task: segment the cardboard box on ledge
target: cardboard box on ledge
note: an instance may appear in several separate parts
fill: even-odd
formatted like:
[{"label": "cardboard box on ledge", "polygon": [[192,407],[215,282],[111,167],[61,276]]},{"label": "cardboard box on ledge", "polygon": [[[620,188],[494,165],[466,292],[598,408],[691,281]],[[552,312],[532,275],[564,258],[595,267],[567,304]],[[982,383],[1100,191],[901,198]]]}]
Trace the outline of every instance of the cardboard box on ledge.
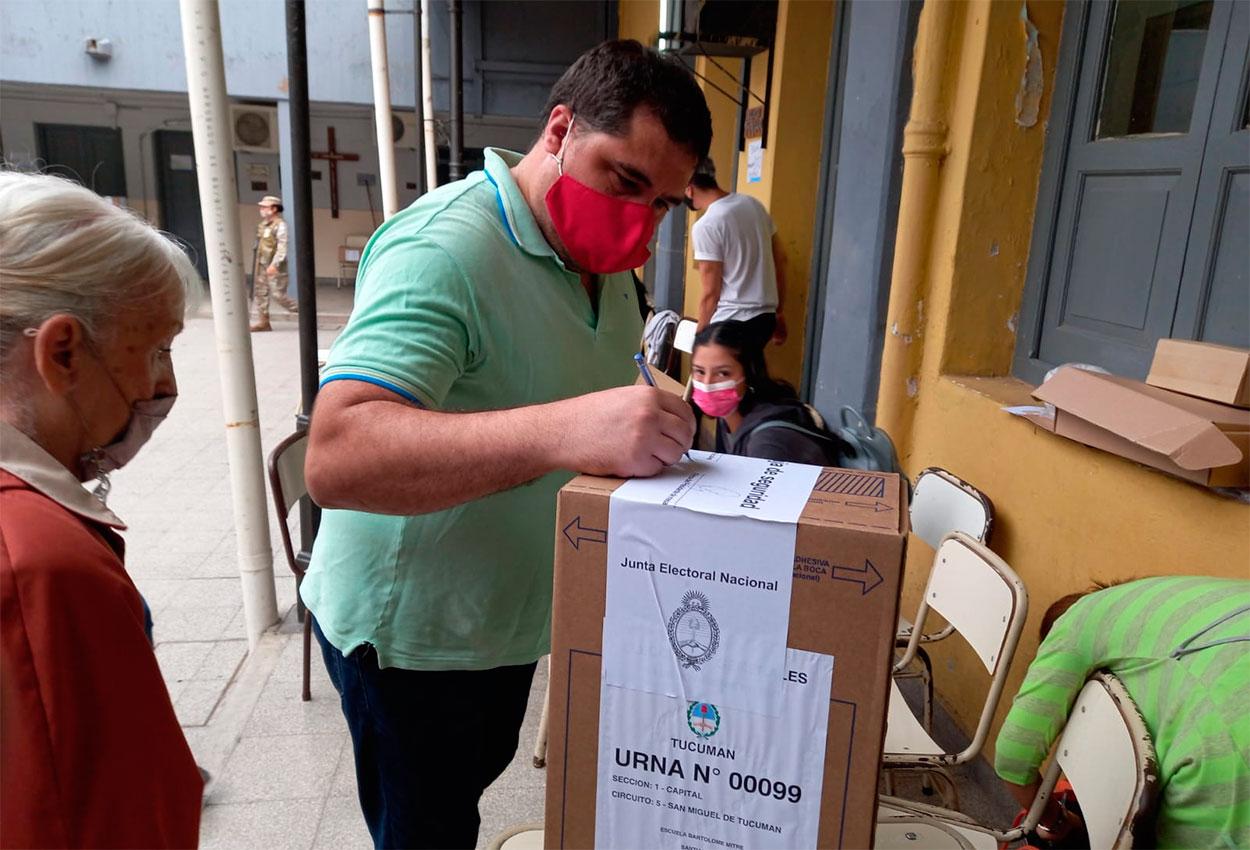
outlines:
[{"label": "cardboard box on ledge", "polygon": [[1196,483],[1212,487],[1250,488],[1250,411],[1161,389],[1139,381],[1064,366],[1033,392],[1034,397],[1053,405],[1057,409],[1054,421],[1032,414],[1027,418],[1054,433],[1150,466]]},{"label": "cardboard box on ledge", "polygon": [[1146,381],[1150,385],[1224,404],[1250,408],[1250,350],[1190,340],[1159,339],[1149,374]]},{"label": "cardboard box on ledge", "polygon": [[[898,475],[826,468],[820,477],[797,524],[787,646],[835,656],[825,752],[809,755],[824,760],[818,847],[868,847],[872,844],[878,777],[884,734],[908,518],[907,493]],[[594,846],[597,784],[602,651],[605,616],[609,499],[621,480],[582,476],[567,484],[559,493],[554,585],[545,835],[546,848],[586,848]]]}]

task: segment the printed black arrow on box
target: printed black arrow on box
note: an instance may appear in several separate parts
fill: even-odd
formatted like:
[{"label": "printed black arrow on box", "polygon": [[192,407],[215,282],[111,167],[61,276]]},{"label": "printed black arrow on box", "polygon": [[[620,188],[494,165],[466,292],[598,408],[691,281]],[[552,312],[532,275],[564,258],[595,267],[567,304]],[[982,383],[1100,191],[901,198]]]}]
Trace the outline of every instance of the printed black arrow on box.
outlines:
[{"label": "printed black arrow on box", "polygon": [[874,503],[864,503],[847,500],[843,503],[850,507],[856,507],[870,509],[876,513],[884,511],[888,511],[893,509],[891,505],[878,501]]},{"label": "printed black arrow on box", "polygon": [[580,542],[601,543],[606,543],[607,535],[606,530],[587,527],[582,525],[580,514],[564,527],[563,533],[566,538],[575,549],[580,550]]},{"label": "printed black arrow on box", "polygon": [[863,568],[855,568],[838,565],[832,567],[831,575],[832,579],[858,583],[862,589],[861,595],[865,595],[882,583],[883,577],[871,562],[866,559]]}]

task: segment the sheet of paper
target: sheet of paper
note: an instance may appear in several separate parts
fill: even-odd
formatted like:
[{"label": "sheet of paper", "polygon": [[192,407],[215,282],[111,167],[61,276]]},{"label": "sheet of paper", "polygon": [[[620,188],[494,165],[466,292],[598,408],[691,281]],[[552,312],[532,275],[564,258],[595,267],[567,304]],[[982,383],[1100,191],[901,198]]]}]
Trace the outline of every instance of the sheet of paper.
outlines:
[{"label": "sheet of paper", "polygon": [[757,138],[748,140],[747,147],[747,183],[756,183],[762,181],[763,159],[762,139]]},{"label": "sheet of paper", "polygon": [[673,465],[657,476],[630,480],[613,492],[611,503],[628,502],[683,508],[690,511],[723,516],[741,516],[793,525],[799,519],[822,468],[808,465],[691,450],[688,459]]},{"label": "sheet of paper", "polygon": [[738,709],[771,715],[779,712],[779,675],[784,663],[793,570],[796,523],[819,474],[819,467],[695,452],[692,459],[655,478],[630,481],[614,492],[610,505],[603,663],[607,684],[687,699],[702,698]]},{"label": "sheet of paper", "polygon": [[686,700],[604,684],[601,690],[595,844],[597,848],[664,848],[668,850],[724,850],[728,848],[789,848],[816,847],[834,657],[788,648],[780,676],[783,712],[777,718],[750,713],[699,699]]}]

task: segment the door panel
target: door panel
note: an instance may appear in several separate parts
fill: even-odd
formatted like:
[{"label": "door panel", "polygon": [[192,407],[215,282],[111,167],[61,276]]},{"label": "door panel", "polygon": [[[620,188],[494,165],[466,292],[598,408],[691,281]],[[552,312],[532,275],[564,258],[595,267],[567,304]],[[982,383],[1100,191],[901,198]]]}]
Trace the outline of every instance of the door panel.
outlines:
[{"label": "door panel", "polygon": [[1175,0],[1123,0],[1092,4],[1080,72],[1072,128],[1056,218],[1057,233],[1044,294],[1038,356],[1048,363],[1091,361],[1121,374],[1145,376],[1157,337],[1169,336],[1174,320],[1207,135],[1232,4]]},{"label": "door panel", "polygon": [[1230,173],[1222,197],[1221,210],[1209,262],[1212,272],[1209,282],[1205,280],[1206,301],[1201,328],[1195,337],[1202,340],[1250,349],[1250,242],[1246,239],[1250,229],[1250,171],[1244,170],[1237,173]]},{"label": "door panel", "polygon": [[1202,171],[1176,319],[1170,335],[1250,348],[1250,195],[1250,47],[1250,3],[1237,2],[1231,18]]},{"label": "door panel", "polygon": [[1083,285],[1072,287],[1065,301],[1061,325],[1108,333],[1131,340],[1147,331],[1151,293],[1155,282],[1158,252],[1146,250],[1119,252],[1106,250],[1109,245],[1157,245],[1164,237],[1168,208],[1180,175],[1176,172],[1151,176],[1102,174],[1086,177],[1076,215],[1072,266],[1067,276],[1069,282],[1080,281]]},{"label": "door panel", "polygon": [[36,124],[40,156],[45,163],[44,172],[67,177],[104,196],[123,197],[127,195],[122,148],[121,130],[116,128],[59,124]]},{"label": "door panel", "polygon": [[191,133],[183,131],[161,130],[153,134],[154,158],[162,229],[178,237],[187,247],[202,280],[208,281],[205,243],[202,223],[193,138]]}]

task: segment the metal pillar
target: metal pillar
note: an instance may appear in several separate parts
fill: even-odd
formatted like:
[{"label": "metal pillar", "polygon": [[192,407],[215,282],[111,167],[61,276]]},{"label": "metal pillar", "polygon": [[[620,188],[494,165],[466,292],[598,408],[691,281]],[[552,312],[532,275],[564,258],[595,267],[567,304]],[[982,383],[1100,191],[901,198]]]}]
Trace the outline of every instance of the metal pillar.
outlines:
[{"label": "metal pillar", "polygon": [[425,162],[425,144],[423,103],[425,82],[424,65],[422,52],[423,38],[423,4],[418,0],[413,0],[413,37],[414,102],[417,135],[415,152],[417,164],[416,177],[417,194],[418,198],[425,193],[428,187]]},{"label": "metal pillar", "polygon": [[[296,429],[307,430],[318,388],[317,316],[311,192],[310,117],[304,0],[286,0],[286,19],[289,98],[289,145],[290,155],[288,199],[290,210],[292,252],[287,256],[295,260],[294,269],[298,299],[299,352],[301,379],[301,411],[296,418]],[[320,508],[306,497],[301,500],[300,515],[301,545],[296,557],[307,565],[320,520]],[[299,609],[302,618],[304,609],[301,603]]]},{"label": "metal pillar", "polygon": [[654,258],[654,286],[653,297],[656,310],[671,309],[684,315],[684,299],[685,249],[687,210],[682,204],[671,209],[659,225]]},{"label": "metal pillar", "polygon": [[367,0],[369,34],[374,104],[375,126],[379,165],[379,182],[381,189],[384,219],[388,219],[398,211],[398,191],[394,149],[394,140],[390,94],[384,5],[383,0]]},{"label": "metal pillar", "polygon": [[215,0],[180,0],[181,28],[186,71],[215,330],[223,396],[223,408],[246,629],[250,648],[255,648],[263,632],[278,620],[255,379],[249,323],[249,307],[243,274],[245,257],[240,239],[238,197],[232,147],[218,4]]},{"label": "metal pillar", "polygon": [[449,77],[450,81],[450,139],[449,176],[452,181],[461,179],[464,175],[463,150],[463,111],[462,8],[460,0],[448,0],[450,23]]},{"label": "metal pillar", "polygon": [[420,108],[425,151],[426,183],[427,191],[438,187],[437,161],[437,141],[434,110],[430,28],[430,0],[420,0],[421,20],[421,62],[424,87],[421,94],[421,104]]}]

